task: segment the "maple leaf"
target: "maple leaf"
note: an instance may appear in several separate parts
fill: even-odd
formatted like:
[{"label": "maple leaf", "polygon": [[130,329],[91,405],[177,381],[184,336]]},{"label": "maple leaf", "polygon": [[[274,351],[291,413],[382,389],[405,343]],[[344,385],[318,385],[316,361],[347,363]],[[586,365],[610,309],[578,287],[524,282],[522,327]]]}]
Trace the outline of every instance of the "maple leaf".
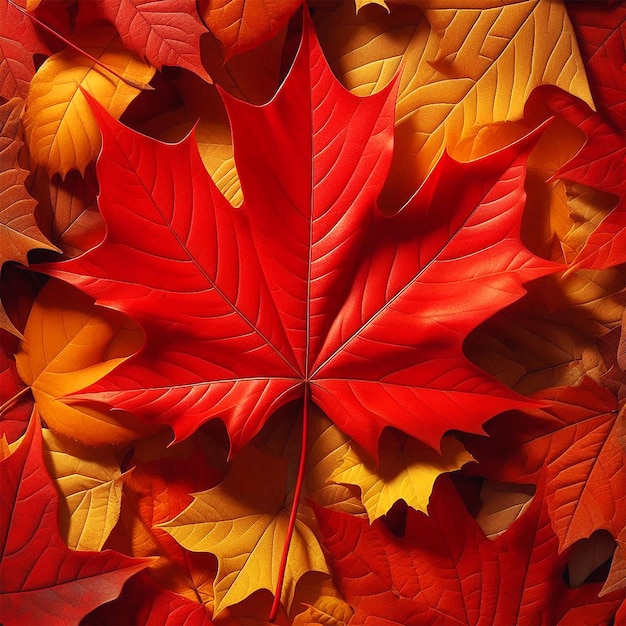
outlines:
[{"label": "maple leaf", "polygon": [[57,436],[48,429],[42,431],[44,446],[44,461],[60,495],[59,512],[59,531],[65,543],[74,550],[101,550],[107,538],[117,521],[120,511],[123,481],[127,477],[121,474],[119,463],[110,449],[89,448],[70,440]]},{"label": "maple leaf", "polygon": [[595,530],[606,529],[615,538],[626,523],[626,480],[622,471],[626,458],[626,452],[620,443],[624,429],[624,410],[617,414],[617,406],[613,395],[589,379],[584,379],[579,387],[547,390],[536,396],[551,400],[552,407],[533,416],[520,416],[515,420],[508,414],[506,420],[496,419],[486,427],[490,437],[489,443],[471,438],[465,444],[480,463],[476,471],[492,479],[526,482],[546,465],[546,495],[550,517],[559,539],[561,551],[581,539],[589,537]]},{"label": "maple leaf", "polygon": [[31,310],[24,332],[24,338],[16,355],[17,370],[22,380],[30,387],[39,413],[49,427],[56,432],[89,445],[129,442],[146,433],[146,424],[126,415],[114,416],[95,407],[64,401],[64,396],[78,390],[105,374],[142,344],[141,331],[117,312],[95,308],[90,298],[67,284],[55,281],[49,283],[42,289]]},{"label": "maple leaf", "polygon": [[[0,268],[10,260],[26,265],[28,262],[27,253],[33,249],[38,248],[53,250],[59,250],[47,241],[39,229],[34,216],[35,200],[29,195],[24,184],[29,172],[20,166],[18,159],[20,149],[23,145],[20,134],[20,117],[23,103],[17,98],[0,105],[0,232],[2,244],[0,255]],[[8,316],[2,303],[0,301],[0,327],[19,336],[20,333]]]},{"label": "maple leaf", "polygon": [[[77,259],[38,267],[79,287],[104,304],[127,313],[141,324],[147,336],[146,347],[99,384],[90,386],[91,397],[171,425],[180,440],[215,416],[227,423],[233,453],[258,432],[270,415],[289,400],[308,397],[374,458],[381,430],[392,425],[436,448],[444,432],[453,428],[476,431],[486,419],[504,409],[527,404],[467,361],[462,352],[463,337],[482,320],[523,295],[521,283],[555,270],[556,266],[530,254],[519,242],[519,223],[524,204],[523,177],[529,139],[476,163],[460,164],[446,157],[409,205],[391,219],[374,210],[391,156],[394,85],[366,99],[353,96],[337,83],[326,64],[310,26],[306,27],[301,49],[284,84],[271,102],[258,108],[225,96],[233,128],[235,154],[245,198],[241,210],[233,210],[207,176],[190,137],[176,145],[164,145],[132,132],[98,110],[104,138],[98,173],[102,188],[100,207],[108,229],[104,242]],[[279,137],[290,137],[278,150],[266,151]]]},{"label": "maple leaf", "polygon": [[[71,168],[83,171],[90,161],[94,160],[100,147],[100,138],[95,120],[80,88],[96,97],[114,115],[119,117],[130,103],[153,77],[155,70],[125,49],[113,28],[104,23],[85,23],[81,21],[76,28],[75,45],[91,55],[91,59],[72,48],[66,48],[50,57],[41,65],[31,83],[25,106],[24,123],[26,141],[32,160],[37,164],[44,166],[52,173],[58,172],[64,177]],[[100,65],[91,60],[96,59]]]},{"label": "maple leaf", "polygon": [[129,558],[112,551],[98,552],[73,552],[63,543],[57,528],[58,496],[43,463],[41,437],[39,420],[36,416],[31,421],[25,436],[12,454],[0,461],[2,482],[0,551],[2,555],[0,563],[0,608],[3,624],[10,626],[32,623],[48,624],[52,626],[78,622],[88,612],[101,604],[117,597],[125,581],[132,575],[148,566],[149,561]]},{"label": "maple leaf", "polygon": [[579,589],[569,589],[561,577],[568,557],[557,553],[557,540],[552,531],[543,498],[543,484],[539,485],[537,493],[525,514],[515,521],[508,530],[493,541],[488,540],[464,507],[450,480],[444,477],[437,482],[429,508],[429,516],[409,510],[405,538],[396,538],[378,521],[369,526],[367,521],[319,508],[317,512],[324,544],[330,555],[333,569],[345,597],[357,610],[350,624],[522,624],[557,623],[574,605],[586,611],[589,623],[597,623],[614,615],[619,599],[612,598],[598,602],[596,598],[600,585],[586,585]]},{"label": "maple leaf", "polygon": [[107,0],[98,4],[97,10],[116,27],[124,44],[128,49],[136,52],[156,68],[161,70],[163,65],[168,65],[184,67],[210,81],[210,79],[201,61],[200,48],[200,37],[207,32],[198,15],[195,0],[178,0],[155,3],[151,0]]},{"label": "maple leaf", "polygon": [[400,65],[404,65],[396,110],[396,146],[393,165],[385,193],[386,202],[396,205],[412,194],[414,185],[423,180],[445,149],[453,151],[455,143],[468,138],[484,125],[517,120],[522,117],[526,100],[538,85],[556,85],[589,103],[593,103],[576,40],[564,3],[550,0],[526,0],[504,3],[500,0],[479,0],[469,3],[434,2],[430,0],[406,0],[407,6],[394,5],[390,16],[382,16],[379,8],[366,6],[357,17],[349,3],[342,3],[335,12],[320,11],[315,17],[321,40],[335,71],[356,94],[369,94],[388,81]]},{"label": "maple leaf", "polygon": [[387,514],[396,501],[402,499],[410,506],[417,510],[426,511],[433,484],[440,474],[458,469],[465,463],[473,459],[460,442],[451,436],[443,437],[441,444],[441,454],[413,439],[400,434],[386,431],[381,437],[379,448],[379,462],[378,467],[370,457],[358,449],[355,443],[351,445],[329,479],[335,482],[354,485],[360,488],[362,501],[367,511],[370,522],[377,518]]}]

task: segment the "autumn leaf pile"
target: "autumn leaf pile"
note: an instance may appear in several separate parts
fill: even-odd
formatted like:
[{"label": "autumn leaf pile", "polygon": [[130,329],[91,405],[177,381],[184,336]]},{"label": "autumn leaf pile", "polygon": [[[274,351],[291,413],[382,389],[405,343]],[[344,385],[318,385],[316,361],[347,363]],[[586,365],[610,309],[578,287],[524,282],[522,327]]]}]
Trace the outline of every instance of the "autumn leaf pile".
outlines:
[{"label": "autumn leaf pile", "polygon": [[626,622],[626,337],[625,332],[626,192],[626,8],[621,2],[565,2],[558,0],[326,0],[0,0],[0,385],[0,622],[4,625],[227,625],[616,624]]}]

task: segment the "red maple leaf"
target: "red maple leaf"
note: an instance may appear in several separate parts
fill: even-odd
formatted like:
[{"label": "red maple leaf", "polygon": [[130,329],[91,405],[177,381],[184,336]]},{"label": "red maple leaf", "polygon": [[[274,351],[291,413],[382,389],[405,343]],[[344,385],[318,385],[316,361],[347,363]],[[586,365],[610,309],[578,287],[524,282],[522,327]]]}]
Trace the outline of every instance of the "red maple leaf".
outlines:
[{"label": "red maple leaf", "polygon": [[73,261],[39,266],[42,271],[77,285],[103,305],[122,310],[143,325],[147,346],[102,382],[89,389],[92,398],[171,425],[180,440],[216,416],[226,422],[233,451],[249,440],[277,408],[296,397],[316,402],[340,428],[376,457],[378,436],[385,426],[394,426],[436,448],[446,430],[481,431],[481,423],[498,412],[527,402],[471,364],[461,352],[465,335],[493,313],[521,297],[523,282],[555,270],[556,265],[531,255],[519,242],[520,221],[524,206],[525,161],[533,140],[527,139],[480,161],[462,165],[445,156],[416,196],[397,214],[388,218],[375,208],[389,167],[392,149],[395,83],[365,99],[349,93],[333,77],[307,19],[300,51],[282,87],[267,105],[256,107],[224,95],[232,125],[236,160],[246,201],[236,210],[220,194],[203,167],[191,136],[177,145],[165,145],[127,129],[95,106],[103,134],[103,150],[98,163],[101,211],[108,231],[102,244]]},{"label": "red maple leaf", "polygon": [[34,416],[24,438],[13,453],[0,462],[2,485],[0,504],[0,611],[3,625],[43,624],[54,626],[76,623],[92,609],[117,597],[128,578],[149,564],[148,560],[130,558],[109,550],[102,552],[77,552],[70,550],[60,537],[57,524],[58,495],[43,462],[39,419]]},{"label": "red maple leaf", "polygon": [[449,477],[439,478],[429,504],[429,516],[409,509],[404,538],[396,538],[379,519],[370,526],[367,520],[317,507],[320,529],[334,573],[344,597],[357,610],[350,624],[374,626],[437,624],[448,626],[455,625],[603,623],[615,613],[620,600],[618,592],[598,600],[601,584],[589,584],[577,589],[569,589],[563,578],[568,555],[558,555],[558,540],[552,531],[544,502],[542,481],[528,510],[494,541],[489,540],[465,508]]},{"label": "red maple leaf", "polygon": [[520,482],[531,482],[546,465],[546,489],[549,515],[563,549],[601,529],[608,530],[615,539],[626,524],[626,477],[623,470],[626,460],[626,452],[620,443],[620,438],[626,430],[626,413],[617,411],[617,402],[610,392],[586,377],[580,386],[549,389],[534,395],[551,403],[550,408],[532,415],[514,413],[496,418],[486,428],[490,439],[466,437],[466,446],[480,463],[474,471],[493,480]]}]

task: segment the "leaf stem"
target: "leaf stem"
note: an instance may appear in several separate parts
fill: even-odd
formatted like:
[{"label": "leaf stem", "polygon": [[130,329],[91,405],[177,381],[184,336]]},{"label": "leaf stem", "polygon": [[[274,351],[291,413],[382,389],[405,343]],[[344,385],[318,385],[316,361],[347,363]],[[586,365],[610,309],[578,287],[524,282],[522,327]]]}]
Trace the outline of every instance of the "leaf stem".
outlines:
[{"label": "leaf stem", "polygon": [[79,53],[89,58],[92,62],[100,67],[131,87],[141,90],[153,90],[154,88],[148,84],[141,82],[122,76],[90,54],[76,45],[35,16],[14,2],[14,0],[8,0],[8,3],[42,28]]},{"label": "leaf stem", "polygon": [[269,619],[270,623],[274,623],[276,619],[280,605],[283,585],[289,550],[296,522],[299,503],[303,487],[306,470],[308,439],[308,414],[310,390],[308,381],[305,383],[303,405],[303,416],[300,461],[288,527],[279,569],[277,585],[272,606],[270,612]]},{"label": "leaf stem", "polygon": [[17,402],[17,400],[30,390],[30,386],[26,386],[10,398],[0,406],[0,416],[2,415]]}]

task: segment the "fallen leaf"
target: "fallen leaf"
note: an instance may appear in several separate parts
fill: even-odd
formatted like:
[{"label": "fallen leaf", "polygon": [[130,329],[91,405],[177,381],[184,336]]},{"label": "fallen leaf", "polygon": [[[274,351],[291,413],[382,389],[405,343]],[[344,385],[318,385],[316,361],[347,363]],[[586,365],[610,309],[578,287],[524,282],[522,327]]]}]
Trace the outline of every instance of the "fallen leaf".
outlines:
[{"label": "fallen leaf", "polygon": [[620,3],[610,6],[594,2],[572,2],[567,5],[567,10],[573,25],[580,48],[589,82],[598,111],[613,127],[617,133],[623,132],[626,127],[626,99],[623,88],[623,67],[626,62],[626,53],[624,45],[626,37],[626,7]]},{"label": "fallen leaf", "polygon": [[[11,444],[24,434],[32,411],[32,400],[27,396],[28,388],[20,378],[17,372],[12,352],[8,353],[3,342],[0,346],[0,436],[5,436]],[[0,330],[0,334],[6,332]]]},{"label": "fallen leaf", "polygon": [[568,584],[572,587],[580,587],[590,575],[599,567],[610,560],[614,553],[616,548],[616,542],[607,531],[600,530],[595,532],[588,538],[582,539],[576,542],[572,547],[568,562]]},{"label": "fallen leaf", "polygon": [[378,465],[355,444],[351,445],[330,478],[334,482],[354,485],[360,489],[362,501],[367,511],[370,522],[386,514],[397,501],[402,499],[412,508],[426,512],[433,485],[438,476],[443,473],[456,470],[472,459],[460,442],[452,436],[446,436],[441,440],[441,454],[418,441],[405,435],[387,430],[382,434],[379,444]]},{"label": "fallen leaf", "polygon": [[114,311],[96,308],[89,297],[66,284],[50,281],[42,290],[32,308],[16,358],[17,369],[22,381],[31,388],[39,414],[49,427],[57,433],[89,445],[131,442],[146,432],[146,427],[128,414],[113,414],[90,406],[65,400],[64,396],[71,394],[104,375],[142,345],[141,331],[125,317]]},{"label": "fallen leaf", "polygon": [[[293,488],[287,485],[287,459],[269,456],[251,444],[231,460],[229,473],[220,484],[209,490],[193,494],[194,499],[191,505],[172,520],[159,526],[166,531],[188,550],[214,553],[218,560],[218,569],[214,584],[215,602],[214,616],[218,616],[224,609],[241,601],[259,589],[266,589],[273,593],[277,586],[280,561],[289,523]],[[282,595],[283,606],[290,607],[297,582],[308,571],[329,573],[314,531],[297,518],[290,549]],[[297,509],[304,509],[308,506],[301,502]]]},{"label": "fallen leaf", "polygon": [[[307,25],[300,53],[277,95],[265,106],[254,106],[226,97],[244,197],[243,207],[235,212],[208,178],[190,137],[177,145],[164,145],[130,131],[98,109],[105,141],[97,172],[103,188],[99,205],[108,229],[105,241],[77,259],[37,267],[82,288],[104,305],[122,310],[141,324],[148,338],[144,349],[82,395],[134,412],[146,420],[172,424],[179,441],[216,416],[227,424],[233,455],[280,406],[307,394],[340,428],[375,458],[379,434],[387,426],[394,426],[436,448],[444,432],[451,429],[477,431],[490,415],[528,403],[471,365],[462,353],[463,336],[483,320],[523,295],[522,282],[554,271],[558,267],[527,252],[519,241],[524,165],[531,138],[485,159],[462,165],[446,157],[405,210],[391,219],[374,210],[391,154],[393,85],[369,98],[357,98],[340,87],[325,64],[311,27]],[[290,137],[281,150],[274,150],[277,128]]]},{"label": "fallen leaf", "polygon": [[[2,504],[0,511],[3,531],[0,536],[0,547],[3,557],[0,563],[0,606],[3,624],[7,626],[18,626],[28,623],[61,626],[77,622],[92,609],[118,596],[125,581],[132,575],[148,566],[149,561],[129,558],[112,551],[98,552],[73,552],[63,543],[57,528],[58,496],[43,463],[39,419],[33,418],[25,436],[12,454],[0,462],[2,477]],[[9,523],[19,519],[19,523]]]},{"label": "fallen leaf", "polygon": [[601,597],[616,591],[626,588],[626,528],[624,528],[616,538],[617,543],[617,547],[615,551],[607,579],[600,593]]},{"label": "fallen leaf", "polygon": [[303,0],[199,0],[200,12],[206,25],[223,46],[226,59],[230,59],[234,55],[254,48],[271,38],[282,29],[301,4]]},{"label": "fallen leaf", "polygon": [[196,437],[187,450],[178,445],[170,449],[171,456],[147,462],[138,462],[136,455],[130,460],[131,471],[124,482],[123,498],[120,522],[107,545],[121,552],[137,557],[156,557],[147,572],[160,586],[194,602],[211,607],[213,603],[213,580],[215,573],[215,559],[211,555],[191,553],[185,550],[166,532],[157,526],[180,513],[193,501],[191,494],[215,485],[222,476],[211,466],[199,445]]},{"label": "fallen leaf", "polygon": [[529,0],[503,3],[499,0],[482,0],[470,4],[409,0],[410,7],[395,6],[388,17],[377,8],[371,13],[366,6],[357,17],[348,2],[333,13],[320,12],[318,24],[322,44],[330,58],[333,69],[359,95],[368,94],[379,88],[403,65],[396,111],[396,141],[394,161],[386,188],[386,201],[394,206],[401,205],[432,169],[445,148],[449,150],[487,124],[517,120],[523,116],[524,106],[533,89],[541,85],[553,84],[593,105],[575,35],[564,4],[547,0]]},{"label": "fallen leaf", "polygon": [[154,67],[161,71],[163,65],[184,67],[207,80],[211,80],[202,63],[200,52],[200,39],[207,31],[198,14],[196,0],[169,0],[156,3],[151,0],[107,0],[99,4],[98,11],[115,26],[125,46],[138,54]]},{"label": "fallen leaf", "polygon": [[35,73],[33,57],[34,53],[46,53],[50,51],[40,37],[32,21],[8,1],[0,4],[0,98],[10,100],[15,97],[26,98],[30,82]]},{"label": "fallen leaf", "polygon": [[[615,613],[619,599],[598,602],[597,595],[600,585],[586,585],[579,589],[569,589],[561,577],[568,557],[557,553],[557,540],[552,531],[543,498],[543,487],[541,483],[529,509],[508,530],[493,541],[488,540],[465,508],[450,481],[443,477],[436,485],[427,516],[409,509],[405,538],[396,538],[377,520],[370,526],[366,520],[322,509],[317,509],[324,545],[330,554],[332,566],[343,594],[356,611],[351,624],[488,624],[556,623],[573,606],[586,607],[587,616],[601,614],[606,621]],[[545,597],[554,598],[555,602],[545,603]],[[602,623],[592,620],[585,623]]]},{"label": "fallen leaf", "polygon": [[59,247],[66,257],[75,257],[99,243],[104,238],[104,226],[96,203],[97,185],[95,170],[88,165],[82,177],[76,170],[68,172],[64,180],[57,175],[50,177],[44,167],[36,168],[30,181],[29,192],[38,201],[37,213],[42,229],[51,241]]},{"label": "fallen leaf", "polygon": [[308,597],[307,590],[302,594],[304,585],[300,583],[294,602],[306,607],[304,611],[298,612],[291,621],[293,626],[346,626],[353,614],[352,608],[342,597],[340,593],[333,583],[332,578],[328,577],[320,583],[317,579],[310,592],[313,597]]},{"label": "fallen leaf", "polygon": [[494,539],[507,530],[513,522],[521,516],[529,506],[535,491],[535,486],[520,484],[485,481],[482,486],[480,494],[482,506],[475,519],[487,538]]},{"label": "fallen leaf", "polygon": [[73,550],[101,550],[118,519],[120,511],[123,479],[118,461],[110,448],[89,448],[76,442],[57,435],[45,428],[42,433],[44,445],[44,462],[59,494],[59,531],[66,544]]},{"label": "fallen leaf", "polygon": [[529,295],[495,315],[470,334],[464,345],[464,349],[471,360],[505,384],[519,392],[528,395],[548,388],[578,385],[587,375],[599,382],[605,370],[597,339],[620,322],[623,308],[618,291],[623,284],[623,275],[618,267],[604,272],[576,272],[565,278],[562,274],[543,278],[528,285]]},{"label": "fallen leaf", "polygon": [[[56,250],[58,249],[47,241],[37,225],[34,215],[35,202],[26,189],[24,184],[29,172],[20,166],[18,156],[22,146],[20,117],[22,110],[22,102],[18,99],[13,99],[8,102],[0,105],[0,232],[2,244],[0,255],[0,270],[6,262],[13,261],[28,265],[28,252],[37,248]],[[0,327],[18,336],[21,334],[8,317],[3,304],[0,301]]]},{"label": "fallen leaf", "polygon": [[626,478],[622,470],[626,459],[626,452],[620,443],[624,427],[624,410],[617,414],[617,406],[612,394],[587,378],[578,387],[548,390],[536,395],[551,402],[552,407],[534,415],[507,414],[492,421],[486,428],[490,436],[487,441],[471,437],[464,443],[479,462],[477,472],[493,480],[528,482],[546,465],[546,498],[551,521],[558,537],[561,552],[579,540],[590,537],[594,531],[605,529],[615,538],[626,523]]},{"label": "fallen leaf", "polygon": [[[144,86],[152,79],[155,70],[125,49],[113,28],[105,24],[91,24],[87,27],[78,25],[74,44],[97,59],[101,65],[96,65],[93,61],[71,48],[66,48],[45,60],[31,82],[25,106],[24,121],[25,136],[30,155],[34,162],[47,168],[50,173],[59,173],[64,177],[72,168],[83,172],[88,164],[96,158],[101,144],[98,127],[83,94],[88,92],[104,105],[111,115],[119,117]],[[115,71],[122,80],[104,68]]]},{"label": "fallen leaf", "polygon": [[141,624],[153,626],[210,626],[214,624],[203,605],[176,594],[160,586],[146,572],[140,572],[126,583],[119,598],[94,610],[81,621],[81,626],[131,626]]}]

